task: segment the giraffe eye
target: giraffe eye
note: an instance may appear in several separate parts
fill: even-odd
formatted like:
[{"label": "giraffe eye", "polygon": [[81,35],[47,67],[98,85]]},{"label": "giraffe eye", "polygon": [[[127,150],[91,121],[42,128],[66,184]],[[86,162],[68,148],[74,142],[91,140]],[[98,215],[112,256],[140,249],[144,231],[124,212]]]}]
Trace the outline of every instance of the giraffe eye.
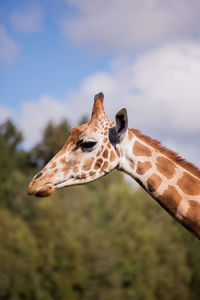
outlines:
[{"label": "giraffe eye", "polygon": [[82,142],[81,145],[81,149],[84,151],[91,151],[97,143],[98,142],[92,141],[88,141],[86,142]]}]

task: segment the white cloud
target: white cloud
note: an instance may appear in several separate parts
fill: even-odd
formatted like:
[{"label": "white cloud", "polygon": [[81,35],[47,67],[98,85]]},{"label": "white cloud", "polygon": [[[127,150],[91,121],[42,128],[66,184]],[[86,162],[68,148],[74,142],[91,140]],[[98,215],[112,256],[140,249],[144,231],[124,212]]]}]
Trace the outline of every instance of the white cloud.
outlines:
[{"label": "white cloud", "polygon": [[8,107],[2,106],[0,104],[0,123],[2,123],[8,119],[11,118],[15,117],[14,116],[14,112],[10,109]]},{"label": "white cloud", "polygon": [[79,90],[71,94],[68,98],[70,109],[73,110],[73,115],[77,116],[81,113],[90,112],[92,102],[91,98],[98,92],[103,90],[106,98],[105,105],[109,114],[112,114],[123,106],[127,106],[129,112],[131,117],[130,122],[132,126],[140,127],[146,129],[152,128],[157,130],[180,131],[196,133],[200,131],[199,113],[200,109],[200,86],[199,82],[200,74],[200,43],[195,43],[185,44],[182,43],[160,48],[142,55],[134,62],[130,63],[129,65],[113,64],[112,70],[108,73],[104,72],[97,73],[90,76],[83,81]]},{"label": "white cloud", "polygon": [[62,20],[62,30],[73,42],[79,45],[85,45],[98,51],[113,51],[117,53],[125,52],[129,51],[131,53],[139,47],[151,46],[161,42],[172,41],[184,38],[199,37],[200,2],[197,0],[181,0],[176,1],[172,0],[165,1],[155,0],[143,0],[139,1],[135,0],[98,0],[94,1],[90,0],[67,0],[66,2],[76,8],[77,13],[71,17],[68,16]]},{"label": "white cloud", "polygon": [[200,123],[200,86],[199,82],[200,74],[200,43],[193,43],[187,44],[181,43],[168,46],[162,47],[141,56],[133,63],[125,65],[120,63],[120,59],[116,60],[118,62],[113,64],[113,69],[108,73],[97,73],[87,78],[83,81],[79,91],[73,93],[68,99],[69,106],[73,116],[79,117],[82,113],[91,113],[92,104],[92,98],[94,94],[102,90],[105,94],[105,108],[109,117],[113,119],[116,112],[122,107],[127,107],[129,118],[129,127],[138,128],[144,132],[160,139],[166,144],[187,157],[192,161],[200,162],[199,155],[200,141],[199,143]]},{"label": "white cloud", "polygon": [[36,32],[40,30],[42,25],[42,13],[40,8],[38,7],[30,8],[32,9],[26,7],[26,8],[13,12],[10,16],[10,21],[15,30],[23,32]]},{"label": "white cloud", "polygon": [[34,145],[35,143],[39,142],[43,132],[43,130],[48,121],[52,121],[56,123],[67,117],[69,118],[69,115],[67,111],[66,103],[65,103],[50,96],[42,96],[41,98],[35,101],[30,101],[22,103],[21,112],[18,118],[18,122],[19,126],[23,132],[25,140],[25,146],[30,147]]},{"label": "white cloud", "polygon": [[137,110],[144,109],[143,117],[145,117],[146,126],[150,126],[147,124],[154,124],[153,127],[159,127],[163,129],[167,128],[173,130],[178,130],[186,132],[199,132],[200,130],[199,114],[200,106],[200,87],[199,83],[200,73],[200,43],[196,44],[180,44],[161,48],[145,55],[136,62],[130,69],[130,78],[132,78],[132,82],[130,86],[139,90],[141,94],[134,97],[137,103]]},{"label": "white cloud", "polygon": [[19,52],[20,47],[19,46],[9,35],[3,26],[0,23],[0,61],[2,61],[8,63],[12,63],[16,57]]},{"label": "white cloud", "polygon": [[103,91],[105,95],[105,111],[110,119],[114,119],[116,112],[123,107],[127,107],[129,119],[129,127],[141,129],[144,133],[162,140],[164,144],[179,152],[188,159],[200,163],[199,154],[200,143],[199,139],[200,127],[199,117],[200,113],[200,86],[199,82],[200,74],[200,43],[195,43],[185,44],[181,43],[169,46],[161,47],[151,52],[141,55],[136,61],[124,64],[124,60],[119,58],[113,63],[110,72],[102,72],[96,73],[86,78],[82,82],[79,89],[68,94],[65,100],[56,99],[48,96],[42,97],[36,101],[30,101],[23,104],[21,113],[18,122],[23,130],[27,143],[30,146],[39,141],[44,127],[47,121],[51,119],[57,122],[65,117],[71,121],[75,127],[83,114],[91,115],[94,94]]}]

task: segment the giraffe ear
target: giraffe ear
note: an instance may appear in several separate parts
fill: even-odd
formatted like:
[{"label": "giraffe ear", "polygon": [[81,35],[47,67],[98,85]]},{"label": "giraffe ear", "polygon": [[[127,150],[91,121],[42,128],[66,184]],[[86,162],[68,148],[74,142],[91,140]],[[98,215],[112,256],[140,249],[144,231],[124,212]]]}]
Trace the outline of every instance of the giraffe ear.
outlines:
[{"label": "giraffe ear", "polygon": [[128,126],[128,121],[127,110],[124,108],[123,108],[116,114],[115,118],[116,122],[116,128],[115,126],[116,133],[119,139],[121,140],[121,139],[124,135],[127,130]]},{"label": "giraffe ear", "polygon": [[109,136],[111,143],[118,143],[122,141],[127,130],[128,126],[128,121],[127,110],[124,108],[123,108],[116,114],[115,118],[116,122],[116,126],[112,128],[110,128],[109,132]]}]

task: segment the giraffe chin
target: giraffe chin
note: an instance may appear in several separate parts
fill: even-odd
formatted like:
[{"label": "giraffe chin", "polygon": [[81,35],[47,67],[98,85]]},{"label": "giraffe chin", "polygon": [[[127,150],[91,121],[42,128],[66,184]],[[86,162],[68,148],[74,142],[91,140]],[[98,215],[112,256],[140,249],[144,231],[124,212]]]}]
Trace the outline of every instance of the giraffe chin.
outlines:
[{"label": "giraffe chin", "polygon": [[36,197],[47,197],[49,196],[54,192],[55,188],[54,186],[47,185],[38,190],[35,194]]}]

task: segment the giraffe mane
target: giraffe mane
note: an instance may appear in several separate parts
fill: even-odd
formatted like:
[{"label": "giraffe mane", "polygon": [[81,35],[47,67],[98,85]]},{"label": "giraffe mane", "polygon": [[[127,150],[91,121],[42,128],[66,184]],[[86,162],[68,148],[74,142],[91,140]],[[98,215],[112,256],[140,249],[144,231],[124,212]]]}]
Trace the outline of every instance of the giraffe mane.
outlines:
[{"label": "giraffe mane", "polygon": [[134,135],[154,148],[157,149],[166,156],[175,162],[188,171],[192,173],[199,178],[200,178],[200,169],[196,166],[193,163],[189,162],[183,158],[177,153],[172,150],[169,149],[162,145],[161,142],[146,135],[142,133],[137,129],[129,129]]}]

